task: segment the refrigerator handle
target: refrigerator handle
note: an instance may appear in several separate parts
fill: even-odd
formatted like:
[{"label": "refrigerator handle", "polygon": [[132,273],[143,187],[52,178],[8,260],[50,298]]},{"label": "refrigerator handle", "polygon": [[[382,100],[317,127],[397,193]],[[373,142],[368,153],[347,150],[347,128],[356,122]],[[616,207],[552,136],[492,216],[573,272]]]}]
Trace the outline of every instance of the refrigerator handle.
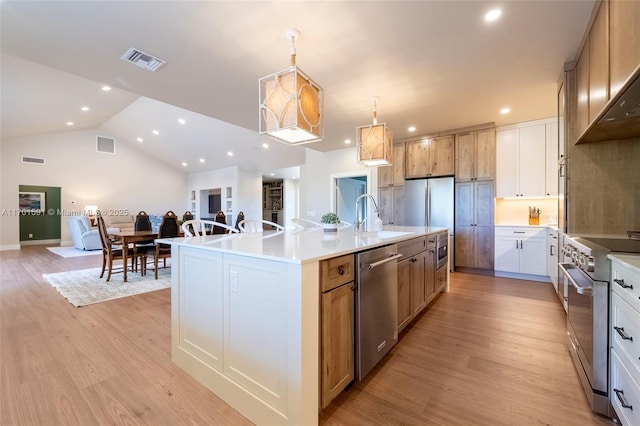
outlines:
[{"label": "refrigerator handle", "polygon": [[425,213],[426,211],[426,226],[431,226],[431,188],[428,184],[427,188],[426,207]]}]

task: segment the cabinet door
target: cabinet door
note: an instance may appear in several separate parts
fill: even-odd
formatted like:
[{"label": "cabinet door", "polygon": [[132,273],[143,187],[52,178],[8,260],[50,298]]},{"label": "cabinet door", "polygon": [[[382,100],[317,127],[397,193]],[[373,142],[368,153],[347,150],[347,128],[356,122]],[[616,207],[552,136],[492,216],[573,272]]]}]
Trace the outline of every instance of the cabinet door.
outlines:
[{"label": "cabinet door", "polygon": [[447,176],[455,174],[454,137],[453,135],[448,135],[431,139],[430,148],[430,167],[429,176]]},{"label": "cabinet door", "polygon": [[602,2],[599,8],[591,28],[589,38],[589,122],[593,122],[603,109],[609,98],[609,86],[608,82],[609,76],[608,28],[608,2]]},{"label": "cabinet door", "polygon": [[546,170],[545,157],[546,144],[545,140],[546,136],[546,129],[544,124],[540,125],[524,127],[520,129],[519,157],[518,166],[519,190],[520,196],[533,197],[545,197]]},{"label": "cabinet door", "polygon": [[640,63],[640,27],[637,22],[640,22],[640,2],[636,1],[616,0],[609,0],[609,11],[610,21],[609,25],[610,57],[610,94],[612,98],[617,93]]},{"label": "cabinet door", "polygon": [[462,182],[455,184],[455,266],[460,267],[473,267],[474,252],[473,250],[474,228],[474,182]]},{"label": "cabinet door", "polygon": [[576,64],[577,105],[576,108],[576,117],[575,126],[576,136],[579,137],[584,133],[589,124],[589,43],[589,39],[587,38],[581,54]]},{"label": "cabinet door", "polygon": [[473,208],[475,217],[473,223],[477,226],[494,226],[494,206],[495,202],[494,198],[493,181],[478,181],[473,184],[474,197],[473,200],[474,206]]},{"label": "cabinet door", "polygon": [[496,131],[496,197],[500,198],[509,197],[515,197],[519,195],[518,189],[517,166],[519,135],[519,129]]},{"label": "cabinet door", "polygon": [[475,166],[475,140],[473,131],[466,133],[454,135],[456,139],[455,158],[456,163],[455,166],[455,181],[466,181],[471,180],[476,177]]},{"label": "cabinet door", "polygon": [[445,265],[437,270],[435,274],[436,278],[435,277],[436,287],[436,292],[440,292],[441,291],[446,287],[447,281],[447,269]]},{"label": "cabinet door", "polygon": [[479,269],[494,270],[494,226],[481,226],[479,225],[474,227],[474,267]]},{"label": "cabinet door", "polygon": [[383,225],[392,224],[393,216],[393,210],[392,189],[394,188],[388,187],[379,188],[378,193],[379,197],[378,197],[380,220],[381,218]]},{"label": "cabinet door", "polygon": [[435,275],[436,257],[434,249],[428,249],[425,253],[426,258],[425,261],[425,298],[428,303],[433,297],[435,293]]},{"label": "cabinet door", "polygon": [[397,268],[398,280],[397,278],[398,298],[398,313],[397,326],[399,331],[405,327],[410,320],[412,315],[411,302],[411,259],[405,259],[405,260],[398,262]]},{"label": "cabinet door", "polygon": [[400,186],[404,185],[405,173],[405,143],[394,145],[393,150],[393,162],[392,171],[393,175],[392,180],[392,184],[395,186]]},{"label": "cabinet door", "polygon": [[476,131],[476,168],[475,166],[476,172],[475,178],[478,180],[494,180],[496,172],[496,133],[494,128]]},{"label": "cabinet door", "polygon": [[377,170],[378,170],[378,187],[382,188],[383,187],[387,187],[393,185],[393,164],[388,166],[379,166]]},{"label": "cabinet door", "polygon": [[405,206],[404,197],[404,187],[391,187],[392,195],[392,214],[391,223],[395,225],[404,225],[404,210]]},{"label": "cabinet door", "polygon": [[426,292],[425,269],[427,256],[425,250],[411,258],[411,301],[412,315],[414,315],[421,311],[426,305]]},{"label": "cabinet door", "polygon": [[322,343],[321,347],[322,359],[322,407],[328,406],[332,399],[342,391],[354,378],[355,365],[354,360],[354,298],[353,283],[348,283],[331,291],[322,294]]},{"label": "cabinet door", "polygon": [[559,155],[558,132],[558,124],[556,123],[546,124],[546,182],[545,184],[547,196],[558,196],[559,168]]},{"label": "cabinet door", "polygon": [[430,142],[429,138],[418,141],[408,142],[405,145],[405,178],[426,177],[430,172],[430,150],[429,152]]},{"label": "cabinet door", "polygon": [[521,241],[520,260],[520,272],[522,273],[546,276],[546,238],[528,238]]},{"label": "cabinet door", "polygon": [[495,265],[494,270],[499,271],[512,272],[516,273],[520,272],[519,260],[520,258],[520,247],[519,249],[520,240],[513,237],[495,237]]}]

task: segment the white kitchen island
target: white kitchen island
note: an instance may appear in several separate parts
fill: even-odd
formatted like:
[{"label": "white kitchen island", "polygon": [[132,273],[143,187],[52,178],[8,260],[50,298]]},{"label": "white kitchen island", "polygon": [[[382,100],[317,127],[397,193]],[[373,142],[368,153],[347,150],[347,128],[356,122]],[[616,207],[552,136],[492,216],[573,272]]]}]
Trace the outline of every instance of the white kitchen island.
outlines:
[{"label": "white kitchen island", "polygon": [[392,226],[379,233],[372,232],[355,234],[352,227],[340,230],[334,235],[325,234],[322,229],[306,229],[295,231],[217,235],[156,240],[172,245],[172,279],[171,302],[172,332],[172,360],[187,372],[256,424],[314,425],[318,423],[319,399],[319,319],[320,315],[319,264],[321,260],[389,244],[431,233],[443,231],[447,228],[408,227]]}]

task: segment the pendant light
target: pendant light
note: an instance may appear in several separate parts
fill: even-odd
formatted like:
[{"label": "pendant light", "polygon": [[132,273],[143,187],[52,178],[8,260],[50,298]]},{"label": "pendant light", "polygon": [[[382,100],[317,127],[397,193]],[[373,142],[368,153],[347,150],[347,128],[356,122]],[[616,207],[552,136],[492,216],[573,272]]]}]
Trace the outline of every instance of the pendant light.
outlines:
[{"label": "pendant light", "polygon": [[290,29],[285,33],[291,41],[290,66],[284,70],[259,79],[259,103],[260,114],[259,133],[267,135],[276,140],[292,145],[303,144],[323,140],[322,108],[323,104],[323,89],[312,80],[296,66],[296,59],[295,40],[301,35],[297,29]]},{"label": "pendant light", "polygon": [[392,164],[392,133],[385,123],[378,124],[377,117],[377,103],[380,97],[374,97],[373,124],[366,126],[357,127],[356,132],[358,163],[365,166],[383,166]]}]

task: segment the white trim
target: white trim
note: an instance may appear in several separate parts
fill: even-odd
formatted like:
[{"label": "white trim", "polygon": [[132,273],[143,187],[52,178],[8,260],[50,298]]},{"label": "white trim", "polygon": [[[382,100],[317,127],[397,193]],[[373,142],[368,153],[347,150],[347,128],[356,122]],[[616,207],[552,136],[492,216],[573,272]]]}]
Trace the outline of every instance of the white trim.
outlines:
[{"label": "white trim", "polygon": [[535,126],[545,124],[550,124],[557,123],[558,120],[557,117],[551,117],[547,118],[529,121],[515,123],[498,126],[496,127],[496,131],[515,129],[526,127]]},{"label": "white trim", "polygon": [[0,251],[15,250],[20,250],[20,248],[21,248],[19,244],[17,245],[13,244],[15,245],[0,245]]},{"label": "white trim", "polygon": [[329,178],[330,180],[330,211],[335,211],[336,207],[335,202],[336,183],[336,179],[341,178],[351,177],[366,176],[367,191],[373,195],[377,203],[377,197],[375,197],[376,194],[371,193],[373,186],[372,173],[372,169],[362,169],[358,170],[331,174]]},{"label": "white trim", "polygon": [[61,239],[47,239],[45,240],[30,240],[20,241],[20,245],[35,245],[52,244],[56,244],[60,243]]}]

